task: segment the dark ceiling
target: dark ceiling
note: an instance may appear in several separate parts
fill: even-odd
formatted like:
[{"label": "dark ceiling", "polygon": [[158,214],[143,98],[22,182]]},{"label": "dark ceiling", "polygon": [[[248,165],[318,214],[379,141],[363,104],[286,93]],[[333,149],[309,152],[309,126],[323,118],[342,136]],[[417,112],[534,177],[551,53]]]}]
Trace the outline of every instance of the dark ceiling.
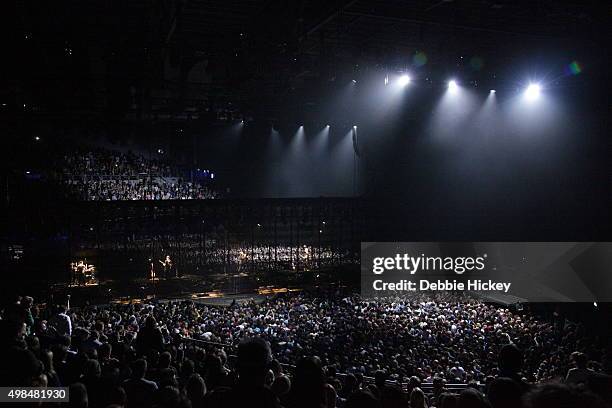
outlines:
[{"label": "dark ceiling", "polygon": [[607,24],[611,9],[603,2],[592,1],[426,0],[279,1],[199,0],[123,0],[50,2],[38,0],[21,0],[17,4],[21,42],[22,70],[15,87],[16,106],[26,105],[36,112],[103,112],[118,118],[186,119],[222,111],[230,116],[254,112],[274,117],[288,96],[336,79],[362,75],[364,71],[375,69],[395,71],[412,68],[414,54],[421,52],[427,56],[426,71],[431,75],[460,67],[461,59],[476,56],[486,64],[475,76],[489,76],[511,62],[532,56],[543,49],[592,55],[610,39]]}]

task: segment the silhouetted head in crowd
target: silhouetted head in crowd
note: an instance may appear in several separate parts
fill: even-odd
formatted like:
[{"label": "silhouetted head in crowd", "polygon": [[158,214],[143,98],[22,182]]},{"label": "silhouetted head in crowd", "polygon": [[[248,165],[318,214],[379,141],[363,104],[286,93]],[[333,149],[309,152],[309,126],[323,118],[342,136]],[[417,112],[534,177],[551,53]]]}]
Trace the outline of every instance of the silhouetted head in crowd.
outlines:
[{"label": "silhouetted head in crowd", "polygon": [[383,370],[377,370],[374,375],[375,381],[375,385],[380,389],[382,389],[385,385],[388,377],[387,373]]},{"label": "silhouetted head in crowd", "polygon": [[5,361],[3,361],[1,370],[2,374],[1,378],[2,386],[34,386],[38,385],[43,381],[42,376],[44,367],[40,360],[38,360],[32,351],[26,349],[14,347],[7,353]]},{"label": "silhouetted head in crowd", "polygon": [[561,384],[557,384],[552,383],[538,386],[524,396],[524,404],[525,408],[604,408],[608,407],[605,402],[593,394],[585,391],[581,391],[576,388]]},{"label": "silhouetted head in crowd", "polygon": [[351,395],[347,400],[345,408],[379,408],[380,404],[377,398],[370,392],[366,390],[359,390]]},{"label": "silhouetted head in crowd", "polygon": [[322,368],[320,359],[316,357],[302,357],[297,363],[294,374],[294,382],[296,386],[301,387],[315,388],[321,386],[325,382],[323,369]]},{"label": "silhouetted head in crowd", "polygon": [[490,405],[482,393],[475,389],[471,388],[468,388],[460,392],[458,399],[457,408],[490,408]]},{"label": "silhouetted head in crowd", "polygon": [[383,394],[382,402],[383,408],[405,408],[408,403],[407,398],[402,391],[399,386],[385,386],[385,390]]},{"label": "silhouetted head in crowd", "polygon": [[291,387],[291,382],[288,376],[282,375],[276,377],[271,387],[271,389],[277,397],[281,397],[285,395],[290,391]]},{"label": "silhouetted head in crowd", "polygon": [[505,377],[499,377],[490,382],[488,388],[487,397],[492,407],[493,408],[510,408],[519,407],[521,402],[521,398],[523,391],[521,387],[512,379]]},{"label": "silhouetted head in crowd", "polygon": [[131,363],[132,378],[137,379],[139,379],[144,378],[147,371],[147,361],[143,359],[138,359],[134,361]]},{"label": "silhouetted head in crowd", "polygon": [[325,384],[324,387],[325,403],[325,407],[328,408],[334,408],[336,407],[337,397],[337,393],[333,386],[329,384]]},{"label": "silhouetted head in crowd", "polygon": [[112,351],[112,347],[110,343],[103,343],[97,350],[98,357],[99,359],[104,360],[110,358]]},{"label": "silhouetted head in crowd", "polygon": [[344,378],[344,382],[341,393],[343,397],[347,397],[348,396],[353,392],[358,389],[358,384],[356,376],[352,374],[347,374]]},{"label": "silhouetted head in crowd", "polygon": [[244,339],[238,346],[236,367],[238,374],[240,383],[253,386],[264,386],[267,373],[269,369],[269,365],[272,360],[272,356],[270,348],[266,341],[257,337]]},{"label": "silhouetted head in crowd", "polygon": [[164,352],[160,354],[157,367],[160,369],[168,368],[170,366],[172,359],[170,352]]},{"label": "silhouetted head in crowd", "polygon": [[160,387],[170,386],[174,387],[178,387],[178,381],[176,377],[176,372],[174,368],[170,367],[171,368],[164,368],[159,371],[159,383]]},{"label": "silhouetted head in crowd", "polygon": [[458,395],[456,394],[448,393],[444,393],[439,397],[440,403],[440,408],[456,408],[458,404]]},{"label": "silhouetted head in crowd", "polygon": [[421,386],[421,380],[416,376],[411,376],[409,379],[408,383],[408,387],[411,391],[413,389]]},{"label": "silhouetted head in crowd", "polygon": [[499,354],[498,362],[500,373],[504,376],[512,377],[517,376],[520,371],[522,367],[523,361],[523,355],[516,345],[512,344],[507,344],[502,347]]},{"label": "silhouetted head in crowd", "polygon": [[186,384],[185,389],[187,395],[193,405],[200,405],[203,400],[205,395],[207,391],[206,385],[203,378],[198,374],[192,374],[189,378]]},{"label": "silhouetted head in crowd", "polygon": [[38,337],[34,336],[30,336],[26,338],[26,342],[28,349],[35,353],[37,355],[39,354],[40,350],[40,341]]},{"label": "silhouetted head in crowd", "polygon": [[88,394],[85,386],[81,383],[72,383],[69,388],[69,401],[68,406],[71,408],[88,408]]},{"label": "silhouetted head in crowd", "polygon": [[107,388],[102,396],[104,403],[102,406],[113,406],[125,407],[127,399],[126,394],[123,388],[118,386],[111,386]]},{"label": "silhouetted head in crowd", "polygon": [[24,309],[28,309],[32,307],[34,300],[33,298],[29,296],[26,296],[22,298],[21,303]]},{"label": "silhouetted head in crowd", "polygon": [[25,339],[26,329],[26,324],[22,321],[20,321],[5,319],[0,321],[0,345],[4,351],[5,350],[15,347],[26,348],[27,346]]},{"label": "silhouetted head in crowd", "polygon": [[165,386],[167,387],[160,388],[156,394],[156,401],[154,405],[159,408],[181,408],[183,405],[180,391],[175,387],[169,386]]},{"label": "silhouetted head in crowd", "polygon": [[274,374],[275,378],[279,376],[283,373],[282,365],[280,363],[277,359],[275,359],[271,361],[270,368]]},{"label": "silhouetted head in crowd", "polygon": [[93,359],[88,359],[84,367],[83,376],[83,378],[88,379],[99,378],[101,375],[101,369],[100,365],[98,361]]},{"label": "silhouetted head in crowd", "polygon": [[298,362],[295,368],[294,375],[292,379],[292,388],[290,394],[290,398],[295,406],[317,406],[325,404],[325,391],[324,387],[325,383],[324,372],[319,358],[315,357],[302,357]]},{"label": "silhouetted head in crowd", "polygon": [[193,361],[189,359],[185,359],[182,364],[181,367],[181,377],[184,378],[189,378],[195,371],[195,365]]},{"label": "silhouetted head in crowd", "polygon": [[580,369],[587,369],[588,359],[586,355],[586,354],[579,352],[573,352],[571,355],[571,359],[575,366]]},{"label": "silhouetted head in crowd", "polygon": [[328,378],[329,377],[334,377],[337,375],[337,371],[335,366],[333,365],[329,365],[325,367],[325,372]]},{"label": "silhouetted head in crowd", "polygon": [[416,387],[411,391],[410,396],[410,408],[425,408],[428,406],[426,402],[426,398],[424,393],[420,388]]},{"label": "silhouetted head in crowd", "polygon": [[151,330],[156,328],[157,327],[157,323],[155,317],[152,315],[148,315],[145,321],[145,328],[149,329]]}]

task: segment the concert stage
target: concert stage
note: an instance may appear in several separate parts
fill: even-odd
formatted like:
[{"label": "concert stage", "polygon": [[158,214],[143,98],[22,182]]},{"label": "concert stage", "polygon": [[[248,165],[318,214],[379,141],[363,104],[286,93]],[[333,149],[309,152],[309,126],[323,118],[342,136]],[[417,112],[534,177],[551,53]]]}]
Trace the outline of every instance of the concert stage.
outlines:
[{"label": "concert stage", "polygon": [[258,286],[257,279],[246,274],[205,276],[189,275],[167,279],[144,279],[120,281],[116,280],[101,281],[99,285],[85,285],[77,286],[65,284],[50,285],[50,293],[54,301],[62,303],[69,301],[72,306],[82,306],[88,304],[131,303],[149,302],[156,301],[162,302],[188,300],[203,304],[216,305],[229,305],[235,301],[239,303],[251,300],[260,302],[268,296],[291,291],[299,291],[303,287],[289,287],[278,285]]}]

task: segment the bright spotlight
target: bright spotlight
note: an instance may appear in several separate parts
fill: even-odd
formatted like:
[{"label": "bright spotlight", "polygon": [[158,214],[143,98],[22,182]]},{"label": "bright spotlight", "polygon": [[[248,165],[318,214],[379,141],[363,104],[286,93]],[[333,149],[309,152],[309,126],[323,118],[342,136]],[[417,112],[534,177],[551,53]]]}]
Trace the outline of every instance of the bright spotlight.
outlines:
[{"label": "bright spotlight", "polygon": [[490,92],[491,94],[495,94],[496,92],[496,90],[495,89],[491,89]]},{"label": "bright spotlight", "polygon": [[357,129],[357,125],[354,125],[353,128],[356,129]]},{"label": "bright spotlight", "polygon": [[458,88],[457,82],[454,80],[450,80],[448,83],[448,89],[451,91],[456,91]]},{"label": "bright spotlight", "polygon": [[538,98],[540,94],[541,88],[539,84],[530,84],[526,89],[524,95],[528,100],[534,100]]},{"label": "bright spotlight", "polygon": [[404,74],[405,75],[401,75],[398,80],[398,84],[402,87],[404,87],[410,83],[411,79],[409,76]]}]

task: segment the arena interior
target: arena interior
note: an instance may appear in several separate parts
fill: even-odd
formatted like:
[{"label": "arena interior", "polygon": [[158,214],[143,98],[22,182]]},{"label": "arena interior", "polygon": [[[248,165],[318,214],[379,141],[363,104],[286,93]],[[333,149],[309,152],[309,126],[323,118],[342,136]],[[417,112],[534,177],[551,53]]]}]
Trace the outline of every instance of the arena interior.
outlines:
[{"label": "arena interior", "polygon": [[[610,281],[589,278],[590,299],[543,302],[464,291],[363,294],[363,243],[380,242],[610,242],[612,187],[609,77],[611,5],[597,1],[495,0],[261,0],[47,1],[25,0],[16,3],[16,23],[9,36],[16,52],[16,70],[6,69],[0,93],[3,148],[0,313],[0,406],[54,406],[86,408],[209,408],[242,407],[327,408],[487,408],[612,407],[612,310]],[[52,400],[40,390],[65,392],[65,400]],[[562,282],[554,290],[562,294],[573,285]],[[610,266],[611,256],[603,254],[597,261]]]}]

